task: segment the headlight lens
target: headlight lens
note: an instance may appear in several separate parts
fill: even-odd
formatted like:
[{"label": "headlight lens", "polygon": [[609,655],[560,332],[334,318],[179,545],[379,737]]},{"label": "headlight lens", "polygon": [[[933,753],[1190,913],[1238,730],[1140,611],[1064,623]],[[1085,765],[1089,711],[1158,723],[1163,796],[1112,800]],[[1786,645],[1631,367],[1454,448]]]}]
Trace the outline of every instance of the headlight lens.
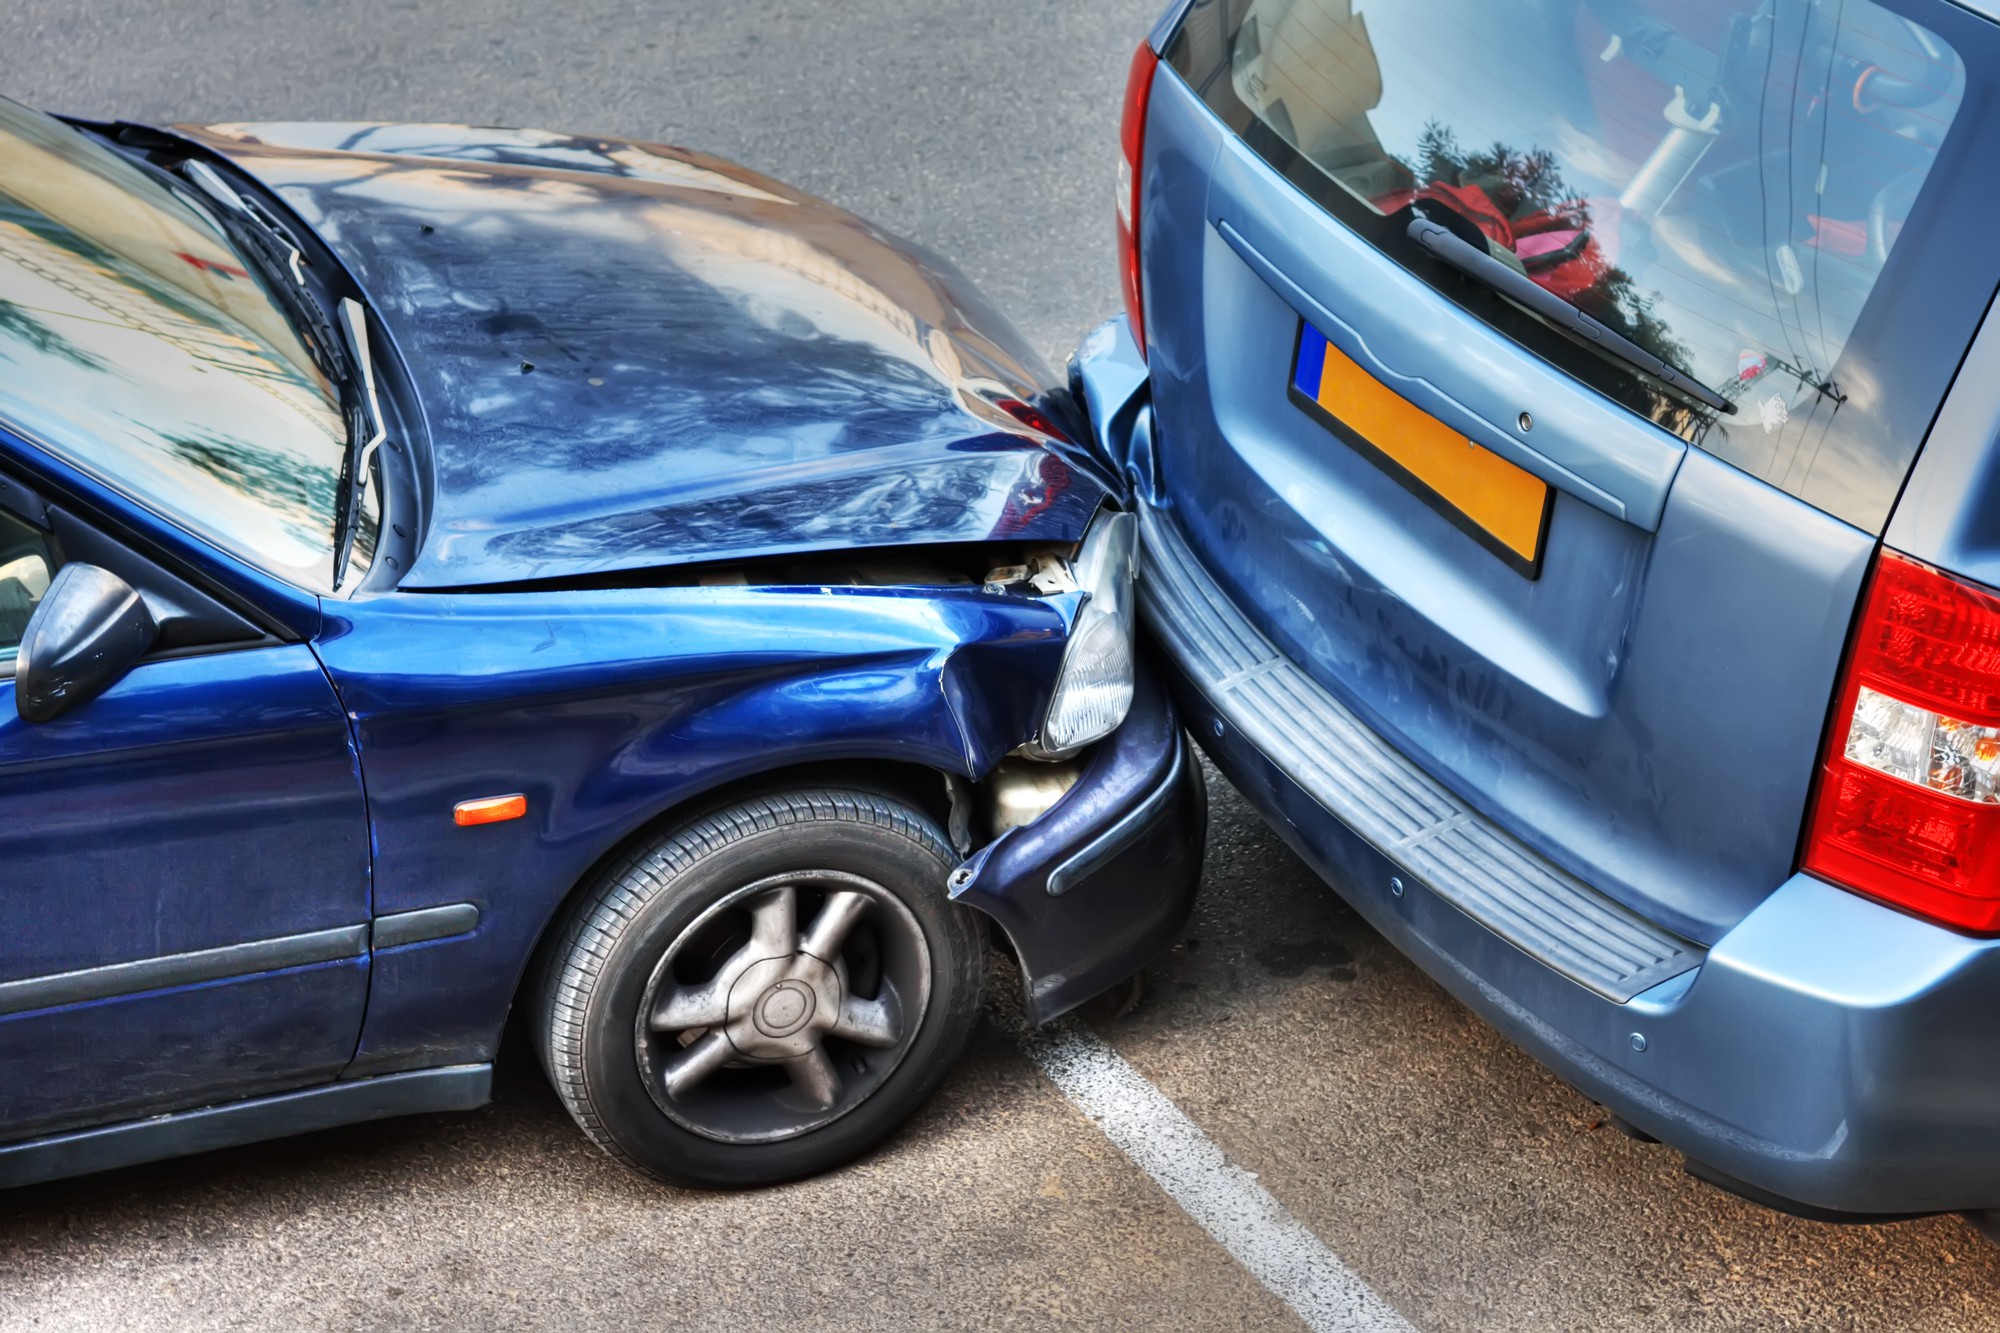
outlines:
[{"label": "headlight lens", "polygon": [[1040,748],[1050,755],[1067,755],[1108,735],[1122,723],[1134,699],[1135,631],[1133,585],[1137,522],[1132,514],[1119,513],[1102,516],[1087,533],[1075,567],[1078,583],[1087,596],[1076,617],[1042,734]]}]

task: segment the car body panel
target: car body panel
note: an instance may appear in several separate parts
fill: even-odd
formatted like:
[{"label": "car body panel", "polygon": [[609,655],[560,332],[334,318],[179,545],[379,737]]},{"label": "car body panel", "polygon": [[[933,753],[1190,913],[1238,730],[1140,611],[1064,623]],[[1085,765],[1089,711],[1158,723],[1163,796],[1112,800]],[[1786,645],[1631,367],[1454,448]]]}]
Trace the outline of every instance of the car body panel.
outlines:
[{"label": "car body panel", "polygon": [[[1624,517],[1558,486],[1539,579],[1524,578],[1287,400],[1284,388],[1300,315],[1220,234],[1218,221],[1287,236],[1284,261],[1320,274],[1337,223],[1237,146],[1173,70],[1161,69],[1151,98],[1143,252],[1147,256],[1153,438],[1160,495],[1208,566],[1263,630],[1326,687],[1467,800],[1561,867],[1673,931],[1705,945],[1719,937],[1788,875],[1831,687],[1872,542],[1866,535],[1631,418],[1675,458],[1654,478],[1673,487],[1657,514],[1638,512],[1633,490]],[[1623,409],[1578,390],[1576,440],[1588,440],[1585,417],[1630,418]],[[1759,660],[1799,664],[1783,678],[1740,669]]]},{"label": "car body panel", "polygon": [[[35,524],[60,506],[108,544],[227,604],[268,635],[257,646],[161,657],[52,724],[0,723],[0,782],[41,831],[88,847],[16,839],[0,857],[43,855],[22,919],[64,918],[0,959],[0,1117],[0,1182],[38,1179],[339,1122],[483,1100],[500,1034],[551,920],[620,851],[713,803],[791,784],[887,789],[951,824],[966,854],[979,842],[960,817],[1000,760],[1037,739],[1084,594],[1026,582],[979,583],[994,565],[1066,555],[1109,493],[1068,396],[949,267],[789,189],[695,153],[524,131],[297,125],[195,132],[277,191],[263,205],[324,230],[302,238],[324,298],[351,272],[366,291],[388,428],[386,534],[367,580],[322,599],[253,568],[18,434],[0,431],[0,502]],[[1038,859],[983,878],[976,908],[1022,931],[1029,991],[1075,1004],[1147,961],[1185,920],[1199,872],[1203,828],[1184,816],[1201,795],[1170,703],[1144,680],[1142,713],[1080,759],[1091,770],[1053,827],[1016,830],[1083,881],[1063,907]],[[115,912],[62,916],[60,876],[176,844],[189,855],[126,869]],[[205,153],[198,143],[126,124],[83,127],[137,154]],[[458,802],[519,795],[523,818],[461,827]],[[759,563],[758,558],[888,548],[903,558]],[[75,1070],[78,1084],[29,1088],[28,1069]],[[73,752],[93,736],[105,749],[93,768]]]},{"label": "car body panel", "polygon": [[1125,499],[1155,499],[1152,474],[1145,457],[1145,447],[1135,442],[1135,433],[1150,430],[1149,372],[1145,357],[1139,350],[1127,322],[1113,319],[1091,331],[1070,357],[1067,366],[1072,396],[1088,416],[1090,444],[1116,479]]},{"label": "car body panel", "polygon": [[0,1122],[0,1142],[295,1089],[333,1079],[351,1058],[369,991],[369,959],[361,954],[345,960],[257,973],[0,1018],[0,1076],[7,1090]]},{"label": "car body panel", "polygon": [[2000,342],[2000,322],[1989,309],[1953,388],[1915,464],[1883,539],[1887,546],[1966,579],[1992,587],[2000,587],[2000,448]]},{"label": "car body panel", "polygon": [[[383,951],[354,1073],[490,1058],[527,957],[560,902],[606,854],[656,819],[707,791],[777,768],[837,760],[894,762],[977,778],[1036,730],[1066,639],[1064,607],[971,589],[689,588],[397,596],[347,605],[317,645],[359,736],[374,832],[378,916],[467,901],[481,912],[472,934]],[[527,796],[528,816],[512,822],[459,828],[451,817],[457,801],[518,792]]]},{"label": "car body panel", "polygon": [[0,1145],[0,1187],[15,1187],[372,1120],[415,1113],[472,1110],[487,1103],[491,1094],[492,1066],[483,1064],[445,1067],[332,1083],[268,1097],[253,1097],[211,1107]]},{"label": "car body panel", "polygon": [[1145,40],[1156,52],[1163,51],[1197,0],[1173,0],[1157,20]]},{"label": "car body panel", "polygon": [[276,192],[348,266],[402,357],[425,415],[436,495],[427,539],[401,587],[464,587],[859,546],[1011,539],[1076,540],[1104,491],[1067,460],[1055,419],[1031,403],[1052,380],[1015,332],[947,265],[824,203],[710,158],[624,141],[433,126],[242,125],[185,130]]},{"label": "car body panel", "polygon": [[1009,830],[976,853],[952,878],[952,898],[987,914],[1005,932],[1022,962],[1029,1019],[1040,1024],[1053,1020],[1121,979],[1118,959],[1154,955],[1173,941],[1191,914],[1200,875],[1206,816],[1206,787],[1161,679],[1142,676],[1131,712],[1118,732],[1094,751],[1078,780],[1051,809],[1032,823]]},{"label": "car body panel", "polygon": [[1216,738],[1199,692],[1176,673],[1176,697],[1214,762],[1284,839],[1377,929],[1462,1002],[1590,1098],[1709,1169],[1785,1203],[1859,1219],[1989,1206],[2000,1197],[2000,1156],[1992,1152],[1992,1128],[2000,1107],[1991,1076],[1997,1049],[1987,1020],[2000,984],[2000,956],[1993,941],[1971,940],[1801,875],[1790,878],[1711,948],[1702,967],[1621,1005],[1594,994],[1534,960],[1418,884],[1393,894],[1396,864],[1325,811],[1292,780],[1232,732]]},{"label": "car body panel", "polygon": [[[1153,84],[1145,138],[1141,237],[1150,364],[1138,385],[1121,320],[1088,338],[1071,369],[1079,398],[1116,407],[1093,425],[1149,510],[1142,530],[1168,534],[1198,571],[1213,614],[1198,615],[1141,582],[1149,618],[1169,647],[1166,671],[1194,736],[1278,833],[1381,931],[1466,1004],[1618,1117],[1687,1154],[1691,1171],[1764,1202],[1850,1220],[1992,1205],[2000,1200],[1994,947],[1793,872],[1802,822],[1854,607],[1880,542],[1854,526],[1697,448],[1685,448],[1653,521],[1542,470],[1558,490],[1539,579],[1522,579],[1284,400],[1289,353],[1302,314],[1360,355],[1388,344],[1363,324],[1397,315],[1345,267],[1335,222],[1239,140],[1170,67]],[[1886,402],[1951,384],[1900,501],[1886,522],[1887,544],[1989,585],[2000,582],[1992,518],[2000,333],[1991,319],[1967,351],[1957,326],[1924,319],[1921,295],[1942,271],[1910,253],[1869,309]],[[1557,910],[1547,881],[1570,879],[1689,947],[1630,993],[1588,983],[1572,960],[1597,927]],[[1283,677],[1327,701],[1367,743],[1272,745],[1297,708],[1242,724],[1260,687],[1215,678],[1214,656],[1188,646],[1233,624],[1241,641],[1274,645],[1259,681]],[[1459,813],[1398,840],[1379,831],[1421,817],[1398,808],[1416,788],[1384,780],[1379,764],[1412,765]],[[1409,872],[1455,839],[1463,878],[1427,879]],[[1174,6],[1170,20],[1205,34],[1220,26],[1221,8]],[[1951,17],[1950,40],[1990,48],[1994,35]],[[1328,805],[1328,792],[1381,806],[1378,820]],[[1155,581],[1167,535],[1148,538]],[[1907,326],[1912,336],[1884,353],[1880,340]],[[1477,905],[1506,898],[1510,910],[1482,916]]]},{"label": "car body panel", "polygon": [[[362,922],[369,918],[368,843],[361,785],[344,717],[310,648],[276,644],[151,662],[139,666],[90,706],[47,723],[29,724],[14,714],[14,681],[0,677],[0,783],[13,828],[0,851],[9,918],[24,932],[0,959],[0,982],[154,953],[172,953]],[[222,773],[225,781],[187,779],[194,772]]]},{"label": "car body panel", "polygon": [[[0,846],[0,907],[9,927],[0,946],[0,984],[86,973],[161,957],[363,925],[370,917],[368,820],[349,728],[326,677],[306,644],[276,644],[144,663],[90,704],[52,722],[31,724],[16,716],[13,680],[0,678],[0,802],[11,830]],[[276,972],[224,965],[198,983],[40,1006],[0,1016],[0,1085],[14,1090],[0,1102],[0,1136],[59,1123],[86,1107],[91,1114],[126,1113],[293,1086],[333,1074],[351,1055],[369,990],[365,946],[355,945],[349,958]]]},{"label": "car body panel", "polygon": [[[1567,494],[1644,530],[1654,531],[1687,444],[1629,413],[1606,411],[1602,399],[1493,330],[1463,322],[1452,304],[1343,226],[1326,224],[1317,206],[1272,171],[1238,139],[1223,139],[1211,170],[1207,217],[1214,234],[1259,281],[1376,380],[1432,418]],[[1256,299],[1248,282],[1211,250],[1204,294],[1211,356],[1226,349],[1232,332],[1254,325],[1232,301]],[[1217,370],[1219,378],[1245,374],[1257,349],[1244,349]],[[1246,406],[1219,395],[1216,407],[1223,414]],[[1518,425],[1525,404],[1532,406],[1532,430]]]}]

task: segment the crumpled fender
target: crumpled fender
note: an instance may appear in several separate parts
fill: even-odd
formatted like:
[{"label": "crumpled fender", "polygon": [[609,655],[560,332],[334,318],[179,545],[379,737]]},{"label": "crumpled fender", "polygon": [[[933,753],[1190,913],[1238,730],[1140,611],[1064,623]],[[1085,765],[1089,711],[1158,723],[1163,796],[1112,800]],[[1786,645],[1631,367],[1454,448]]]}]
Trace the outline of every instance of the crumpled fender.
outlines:
[{"label": "crumpled fender", "polygon": [[1021,646],[1014,636],[969,639],[948,652],[938,671],[945,703],[959,728],[966,777],[983,778],[1007,753],[1035,737],[1045,716],[1069,632],[1084,599],[1080,593],[1070,593],[1037,600],[1060,619],[1061,637],[1045,673],[1024,674]]},{"label": "crumpled fender", "polygon": [[[664,814],[722,786],[795,765],[882,759],[977,778],[1036,731],[1067,645],[1065,612],[1045,601],[960,588],[766,588],[727,586],[487,594],[403,594],[326,606],[327,629],[314,645],[353,723],[375,840],[373,912],[379,916],[463,902],[479,909],[479,930],[460,937],[376,952],[367,1022],[352,1073],[490,1058],[532,948],[563,898],[605,855]],[[468,833],[451,822],[454,802],[499,793],[521,793],[528,816]],[[434,983],[442,968],[459,980],[446,995]]]},{"label": "crumpled fender", "polygon": [[1028,1016],[1037,1023],[1050,1021],[1140,969],[1173,941],[1192,912],[1200,877],[1206,832],[1206,793],[1202,775],[1161,679],[1142,669],[1132,707],[1123,726],[1093,749],[1075,785],[1039,819],[1009,831],[973,855],[951,878],[952,898],[989,916],[1006,934],[1022,963]]}]

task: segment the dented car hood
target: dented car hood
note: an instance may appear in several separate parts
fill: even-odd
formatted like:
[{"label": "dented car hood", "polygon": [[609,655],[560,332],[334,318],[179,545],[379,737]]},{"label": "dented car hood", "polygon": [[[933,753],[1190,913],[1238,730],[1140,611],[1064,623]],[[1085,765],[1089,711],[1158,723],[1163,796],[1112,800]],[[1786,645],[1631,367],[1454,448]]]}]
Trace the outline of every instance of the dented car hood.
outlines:
[{"label": "dented car hood", "polygon": [[469,587],[813,550],[1004,539],[1076,539],[1105,493],[1064,442],[1062,399],[1045,396],[1053,380],[1018,336],[950,266],[836,208],[713,157],[621,140],[456,126],[309,123],[181,127],[273,189],[348,265],[394,345],[421,410],[429,462],[426,533],[403,587]]}]

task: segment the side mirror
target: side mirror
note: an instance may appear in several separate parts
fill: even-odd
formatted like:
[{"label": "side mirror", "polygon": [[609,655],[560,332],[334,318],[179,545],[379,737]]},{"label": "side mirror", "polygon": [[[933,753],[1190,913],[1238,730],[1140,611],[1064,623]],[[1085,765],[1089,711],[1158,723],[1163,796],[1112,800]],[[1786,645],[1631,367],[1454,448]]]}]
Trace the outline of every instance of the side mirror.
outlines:
[{"label": "side mirror", "polygon": [[142,659],[157,637],[157,626],[141,595],[118,576],[98,566],[74,563],[60,568],[27,626],[16,660],[16,698],[18,714],[27,722],[45,722],[100,695]]}]

